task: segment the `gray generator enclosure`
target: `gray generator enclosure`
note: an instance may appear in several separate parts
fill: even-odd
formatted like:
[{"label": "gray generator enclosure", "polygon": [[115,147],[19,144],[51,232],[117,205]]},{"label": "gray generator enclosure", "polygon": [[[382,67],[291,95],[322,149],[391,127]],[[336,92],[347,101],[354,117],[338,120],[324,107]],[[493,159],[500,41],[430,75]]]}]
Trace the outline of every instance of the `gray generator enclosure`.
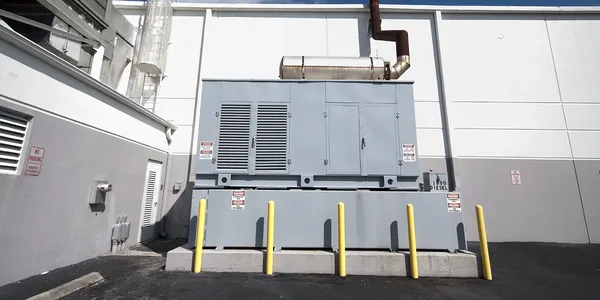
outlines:
[{"label": "gray generator enclosure", "polygon": [[466,249],[459,201],[442,192],[426,192],[420,188],[415,118],[412,82],[388,81],[312,81],[300,80],[260,81],[204,80],[203,87],[196,165],[196,178],[192,204],[189,244],[195,243],[198,202],[202,197],[208,200],[205,247],[262,247],[266,245],[267,201],[275,201],[275,245],[279,248],[337,248],[337,202],[345,202],[347,248],[382,248],[395,250],[408,248],[405,204],[414,204],[418,247],[422,249]]}]

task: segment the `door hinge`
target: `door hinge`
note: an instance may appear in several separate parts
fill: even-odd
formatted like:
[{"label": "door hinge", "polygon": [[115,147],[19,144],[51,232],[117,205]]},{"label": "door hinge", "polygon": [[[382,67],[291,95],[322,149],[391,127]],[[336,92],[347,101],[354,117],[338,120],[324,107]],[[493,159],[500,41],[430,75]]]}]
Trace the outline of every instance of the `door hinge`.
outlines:
[{"label": "door hinge", "polygon": [[324,159],[324,165],[328,165],[328,159]]},{"label": "door hinge", "polygon": [[292,160],[291,159],[287,159],[287,164],[290,165],[291,165]]},{"label": "door hinge", "polygon": [[211,161],[212,161],[212,164],[215,164],[216,162],[216,157],[213,157]]},{"label": "door hinge", "polygon": [[289,112],[288,114],[288,118],[291,118],[292,116],[292,112]]},{"label": "door hinge", "polygon": [[402,160],[398,160],[398,165],[402,166],[403,164]]},{"label": "door hinge", "polygon": [[215,117],[219,117],[219,113],[220,115],[219,111],[216,111],[215,113]]},{"label": "door hinge", "polygon": [[395,115],[396,118],[399,118],[399,114],[398,111]]},{"label": "door hinge", "polygon": [[327,112],[324,112],[323,115],[325,118],[329,115],[328,114]]}]

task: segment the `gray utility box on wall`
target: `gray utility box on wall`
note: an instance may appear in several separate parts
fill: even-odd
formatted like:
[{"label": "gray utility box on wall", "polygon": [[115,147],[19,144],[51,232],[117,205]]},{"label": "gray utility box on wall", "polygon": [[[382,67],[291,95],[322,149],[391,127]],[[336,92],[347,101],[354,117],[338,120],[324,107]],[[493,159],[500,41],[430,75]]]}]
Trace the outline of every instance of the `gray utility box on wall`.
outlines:
[{"label": "gray utility box on wall", "polygon": [[417,238],[422,249],[466,249],[460,210],[450,209],[446,193],[419,191],[419,169],[412,82],[388,81],[316,81],[294,80],[263,81],[247,80],[204,80],[201,103],[195,183],[188,243],[193,244],[195,240],[198,201],[204,197],[208,202],[205,247],[265,247],[267,202],[273,199],[276,209],[276,246],[284,248],[336,248],[336,206],[339,201],[346,204],[348,248],[376,248],[399,249],[407,248],[405,205],[411,203],[415,206]]},{"label": "gray utility box on wall", "polygon": [[197,187],[234,186],[243,187],[294,188],[302,187],[348,189],[366,188],[371,189],[383,188],[388,189],[417,190],[419,171],[416,144],[416,132],[412,82],[370,81],[359,82],[339,81],[216,81],[204,80],[203,87],[199,132],[199,154],[196,161]]}]

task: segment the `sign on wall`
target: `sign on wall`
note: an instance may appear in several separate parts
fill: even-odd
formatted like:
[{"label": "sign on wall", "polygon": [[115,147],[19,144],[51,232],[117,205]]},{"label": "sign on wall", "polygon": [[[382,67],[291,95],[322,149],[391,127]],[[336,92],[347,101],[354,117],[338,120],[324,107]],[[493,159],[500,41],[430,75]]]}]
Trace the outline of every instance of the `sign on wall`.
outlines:
[{"label": "sign on wall", "polygon": [[519,170],[512,170],[511,173],[512,184],[515,185],[521,185],[521,175]]},{"label": "sign on wall", "polygon": [[37,176],[40,174],[43,162],[43,159],[45,150],[44,148],[32,146],[29,153],[28,160],[25,171],[24,172],[25,175],[33,176]]}]

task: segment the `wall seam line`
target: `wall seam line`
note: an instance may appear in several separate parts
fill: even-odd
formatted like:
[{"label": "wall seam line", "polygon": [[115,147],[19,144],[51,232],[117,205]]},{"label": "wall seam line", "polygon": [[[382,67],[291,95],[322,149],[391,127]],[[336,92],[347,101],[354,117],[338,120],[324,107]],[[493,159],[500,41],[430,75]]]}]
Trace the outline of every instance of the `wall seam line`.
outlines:
[{"label": "wall seam line", "polygon": [[572,143],[571,139],[564,106],[563,97],[556,67],[556,62],[552,45],[551,37],[549,31],[547,19],[547,15],[543,13],[545,27],[553,65],[554,73],[558,91],[561,108],[564,122],[565,122],[565,129],[567,136],[571,156],[571,160],[572,164],[579,197],[582,213],[584,223],[588,241],[589,244],[591,241],[583,199],[576,164],[574,159]]}]

